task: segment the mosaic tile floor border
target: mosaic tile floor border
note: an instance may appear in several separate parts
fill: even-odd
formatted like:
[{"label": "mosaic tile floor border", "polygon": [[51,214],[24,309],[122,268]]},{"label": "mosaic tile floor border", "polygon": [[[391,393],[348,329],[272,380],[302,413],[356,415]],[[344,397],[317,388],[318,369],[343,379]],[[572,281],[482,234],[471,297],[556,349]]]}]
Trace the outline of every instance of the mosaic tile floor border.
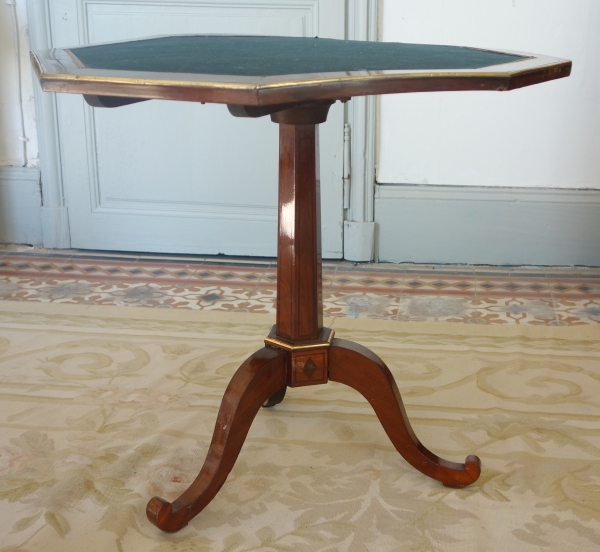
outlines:
[{"label": "mosaic tile floor border", "polygon": [[[449,266],[400,264],[355,264],[344,261],[325,261],[323,265],[324,313],[326,317],[345,317],[483,324],[575,325],[600,323],[600,269],[572,268],[494,267]],[[0,250],[0,300],[94,304],[162,308],[176,308],[273,313],[277,285],[276,264],[273,259],[112,254],[67,252],[44,252]]]}]

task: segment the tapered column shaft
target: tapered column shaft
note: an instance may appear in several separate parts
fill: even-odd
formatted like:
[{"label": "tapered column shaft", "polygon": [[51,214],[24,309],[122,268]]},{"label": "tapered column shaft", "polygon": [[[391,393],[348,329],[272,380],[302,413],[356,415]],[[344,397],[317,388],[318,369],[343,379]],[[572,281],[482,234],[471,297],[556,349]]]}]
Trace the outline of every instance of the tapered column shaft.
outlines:
[{"label": "tapered column shaft", "polygon": [[316,124],[292,124],[280,123],[279,193],[277,283],[277,307],[276,330],[278,336],[294,341],[317,339],[323,326],[322,313],[322,279],[320,201],[316,170]]}]

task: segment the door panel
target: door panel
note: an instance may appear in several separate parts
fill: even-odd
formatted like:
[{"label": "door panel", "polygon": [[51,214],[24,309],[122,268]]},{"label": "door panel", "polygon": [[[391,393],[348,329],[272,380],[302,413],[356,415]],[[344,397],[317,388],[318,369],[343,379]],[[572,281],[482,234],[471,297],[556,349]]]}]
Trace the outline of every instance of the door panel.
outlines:
[{"label": "door panel", "polygon": [[[77,95],[59,94],[57,98],[62,165],[68,205],[72,247],[83,248],[166,252],[275,256],[276,248],[278,149],[278,127],[269,118],[241,119],[232,117],[225,106],[155,100],[114,109],[92,109]],[[58,0],[50,3],[54,47],[61,47],[170,34],[207,33],[344,37],[344,0],[332,0],[188,1],[116,0]],[[324,257],[342,257],[342,169],[343,105],[333,106],[327,123],[320,125],[320,162]]]}]

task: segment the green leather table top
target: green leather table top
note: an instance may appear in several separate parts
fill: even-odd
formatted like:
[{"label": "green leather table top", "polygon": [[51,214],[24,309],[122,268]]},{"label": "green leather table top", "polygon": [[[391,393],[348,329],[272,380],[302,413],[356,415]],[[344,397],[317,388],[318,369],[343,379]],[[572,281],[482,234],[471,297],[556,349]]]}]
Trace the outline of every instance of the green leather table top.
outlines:
[{"label": "green leather table top", "polygon": [[354,41],[314,38],[235,36],[220,35],[199,36],[172,36],[69,49],[84,68],[167,73],[181,73],[246,76],[269,76],[293,74],[362,71],[404,70],[475,69],[522,60],[523,56],[463,47],[415,44]]},{"label": "green leather table top", "polygon": [[[346,100],[351,97],[375,94],[470,90],[510,90],[569,76],[571,69],[571,61],[540,55],[454,46],[356,41],[313,38],[218,35],[178,35],[133,40],[122,42],[31,52],[32,63],[44,91],[85,94],[88,100],[93,96],[204,102],[244,106],[278,105],[319,100]],[[110,101],[115,105],[124,103]]]}]

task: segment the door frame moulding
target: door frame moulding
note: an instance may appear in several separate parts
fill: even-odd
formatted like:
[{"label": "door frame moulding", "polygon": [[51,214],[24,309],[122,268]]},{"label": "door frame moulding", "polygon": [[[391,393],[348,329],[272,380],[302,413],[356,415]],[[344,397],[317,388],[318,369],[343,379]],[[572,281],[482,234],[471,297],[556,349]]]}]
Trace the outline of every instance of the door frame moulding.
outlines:
[{"label": "door frame moulding", "polygon": [[[375,172],[376,96],[358,96],[353,98],[348,102],[347,121],[350,126],[351,138],[351,185],[349,219],[362,222],[372,222],[374,213]],[[348,3],[347,26],[347,39],[352,40],[378,41],[378,0],[355,0]]]},{"label": "door frame moulding", "polygon": [[[34,93],[39,144],[43,202],[41,210],[43,247],[52,248],[69,248],[71,243],[68,219],[68,200],[66,196],[61,165],[61,157],[57,106],[55,93],[43,93],[35,78]],[[372,222],[374,211],[375,161],[375,130],[376,98],[372,97],[356,97],[347,104],[346,118],[351,127],[352,135],[352,150],[351,154],[352,180],[351,205],[346,217],[356,221]],[[347,2],[346,35],[348,39],[361,40],[378,40],[378,0],[355,0]],[[49,5],[51,0],[26,0],[31,49],[48,49],[53,47]],[[257,1],[231,0],[231,4],[256,4]],[[301,0],[298,4],[307,5],[316,4],[319,0]],[[149,4],[158,3],[151,0],[145,0]]]},{"label": "door frame moulding", "polygon": [[[357,96],[348,101],[346,117],[350,128],[350,206],[345,212],[344,235],[344,258],[353,261],[371,261],[373,257],[375,234],[374,211],[375,177],[376,111],[377,96]],[[379,0],[355,0],[347,3],[347,38],[352,40],[378,41]],[[348,169],[344,168],[344,174],[348,173]]]},{"label": "door frame moulding", "polygon": [[[62,249],[70,248],[70,235],[68,223],[68,215],[64,191],[61,164],[61,156],[58,132],[58,118],[55,94],[42,92],[38,80],[34,76],[34,98],[36,114],[36,121],[40,156],[41,182],[43,202],[41,209],[42,237],[42,243],[43,247]],[[27,0],[27,15],[31,50],[52,48],[52,42],[48,6],[49,0]]]}]

